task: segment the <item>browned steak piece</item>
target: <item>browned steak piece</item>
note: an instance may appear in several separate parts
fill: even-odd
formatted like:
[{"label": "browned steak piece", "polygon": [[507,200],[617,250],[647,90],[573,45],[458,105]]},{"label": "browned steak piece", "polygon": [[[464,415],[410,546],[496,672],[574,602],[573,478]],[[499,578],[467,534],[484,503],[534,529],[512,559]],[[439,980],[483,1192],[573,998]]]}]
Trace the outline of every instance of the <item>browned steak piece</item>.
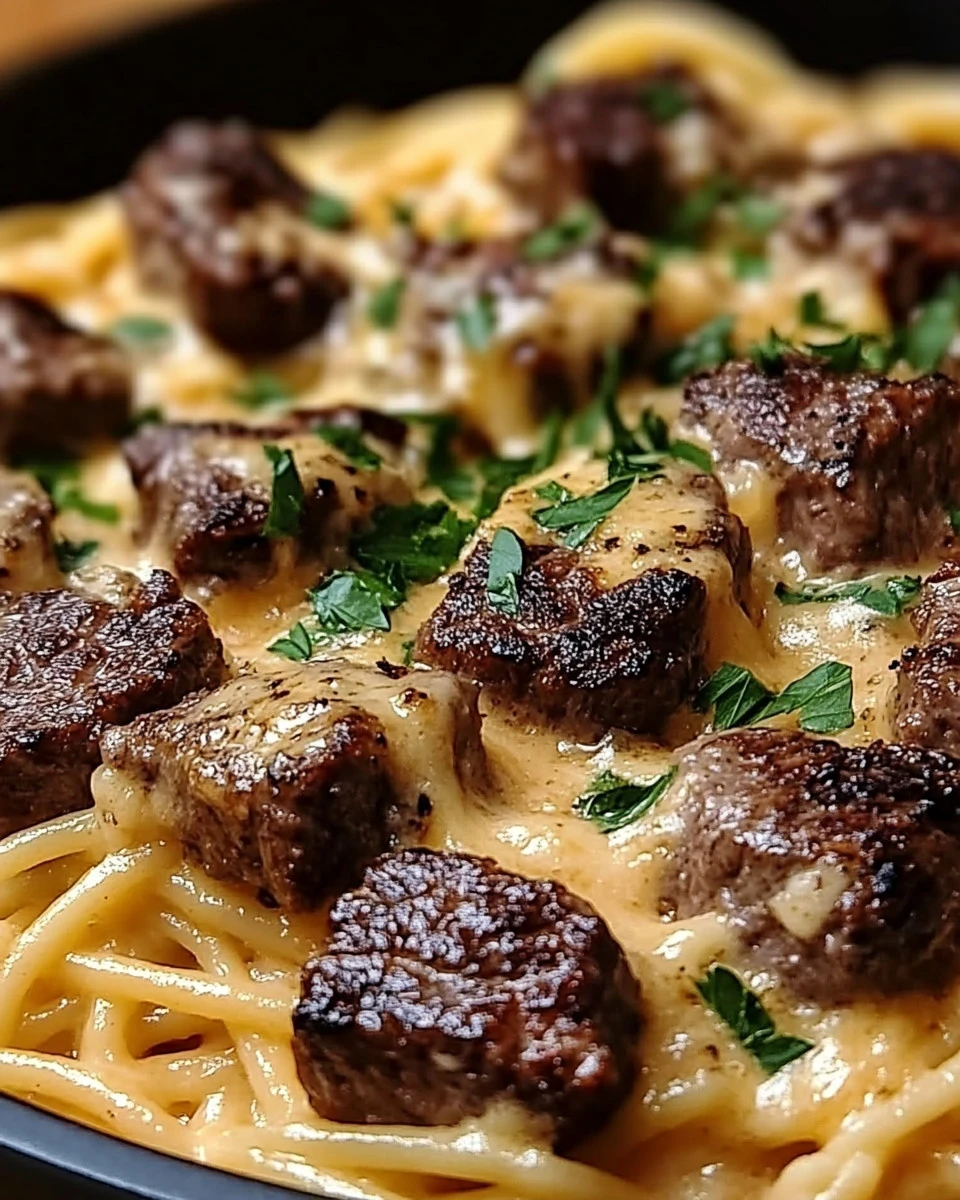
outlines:
[{"label": "browned steak piece", "polygon": [[54,551],[52,537],[53,506],[48,496],[32,476],[0,468],[0,589],[13,592],[36,591],[55,586],[62,581]]},{"label": "browned steak piece", "polygon": [[[231,423],[147,425],[124,444],[124,454],[141,502],[141,533],[182,579],[213,577],[224,579],[267,576],[289,560],[289,539],[271,539],[264,533],[273,487],[273,468],[263,448],[269,443],[291,451],[305,492],[296,536],[292,539],[297,555],[333,566],[342,564],[350,535],[378,505],[409,502],[412,494],[398,471],[385,460],[378,467],[358,466],[305,424],[290,422],[280,427],[256,428]],[[392,422],[374,423],[381,434],[391,432]],[[381,444],[384,456],[391,456],[391,445]]]},{"label": "browned steak piece", "polygon": [[[332,661],[237,677],[211,693],[190,699],[170,711],[150,714],[121,729],[110,729],[103,740],[103,758],[122,786],[143,797],[143,812],[178,834],[188,855],[215,877],[254,886],[264,901],[295,910],[315,908],[329,895],[359,880],[366,863],[396,844],[418,840],[426,828],[435,801],[453,803],[457,792],[481,782],[485,771],[475,690],[441,673],[416,672],[395,681],[375,670]],[[108,786],[97,799],[109,808]]]},{"label": "browned steak piece", "polygon": [[221,646],[200,608],[183,598],[173,578],[155,570],[145,582],[123,572],[104,569],[86,575],[84,591],[50,590],[20,595],[0,594],[0,834],[10,832],[90,805],[90,776],[100,761],[99,737],[107,726],[125,724],[139,714],[173,704],[192,692],[219,683],[225,670]]},{"label": "browned steak piece", "polygon": [[448,594],[420,630],[416,654],[422,660],[527,700],[547,715],[643,732],[657,730],[698,685],[702,673],[707,589],[700,578],[680,570],[651,569],[606,591],[594,570],[582,564],[576,552],[544,545],[524,546],[524,569],[517,582],[519,605],[515,616],[493,609],[487,591],[490,543],[482,539],[466,560],[463,571],[451,579]]},{"label": "browned steak piece", "polygon": [[66,323],[40,299],[23,293],[0,289],[0,454],[82,450],[92,440],[121,436],[130,415],[131,374],[123,353],[112,341],[80,331]]},{"label": "browned steak piece", "polygon": [[347,281],[334,260],[330,238],[307,221],[311,192],[279,163],[252,129],[238,121],[222,123],[187,122],[178,124],[140,158],[122,194],[141,270],[149,285],[182,294],[196,323],[225,348],[241,354],[279,353],[316,333],[325,325],[336,303],[347,293]]},{"label": "browned steak piece", "polygon": [[679,827],[662,883],[662,900],[681,920],[714,909],[727,917],[743,945],[754,952],[759,967],[773,970],[798,993],[830,1006],[859,996],[945,989],[960,972],[960,760],[926,749],[876,743],[866,747],[845,747],[798,733],[755,728],[695,743],[681,758],[674,790]]},{"label": "browned steak piece", "polygon": [[592,78],[561,83],[529,99],[518,139],[502,165],[502,176],[518,197],[548,221],[578,200],[587,199],[599,209],[614,228],[651,235],[667,231],[672,212],[691,188],[730,164],[735,141],[733,124],[699,83],[683,67],[667,66],[619,77]]},{"label": "browned steak piece", "polygon": [[294,1013],[294,1048],[301,1078],[316,1110],[325,1118],[349,1122],[449,1125],[479,1113],[501,1098],[516,1099],[542,1120],[557,1144],[568,1145],[602,1126],[628,1094],[635,1079],[640,1028],[640,989],[617,942],[593,907],[555,882],[530,880],[501,870],[493,860],[424,850],[409,850],[382,858],[368,869],[361,888],[340,897],[332,909],[330,941],[324,954],[305,965],[300,1002]]},{"label": "browned steak piece", "polygon": [[960,562],[946,562],[923,582],[920,602],[911,614],[919,644],[906,649],[901,656],[894,714],[897,740],[943,750],[960,757]]},{"label": "browned steak piece", "polygon": [[948,274],[960,271],[960,156],[947,151],[928,149],[888,149],[846,161],[835,171],[836,193],[800,218],[799,238],[816,251],[839,251],[863,263],[875,273],[895,321],[904,319],[917,303],[929,297]]},{"label": "browned steak piece", "polygon": [[960,502],[960,385],[938,374],[900,383],[872,373],[839,373],[808,357],[788,356],[779,372],[765,372],[749,362],[734,362],[688,379],[684,391],[683,420],[706,431],[723,472],[747,463],[760,467],[775,484],[778,533],[788,549],[797,550],[816,570],[888,561],[911,562],[936,550],[949,536],[948,510]]}]

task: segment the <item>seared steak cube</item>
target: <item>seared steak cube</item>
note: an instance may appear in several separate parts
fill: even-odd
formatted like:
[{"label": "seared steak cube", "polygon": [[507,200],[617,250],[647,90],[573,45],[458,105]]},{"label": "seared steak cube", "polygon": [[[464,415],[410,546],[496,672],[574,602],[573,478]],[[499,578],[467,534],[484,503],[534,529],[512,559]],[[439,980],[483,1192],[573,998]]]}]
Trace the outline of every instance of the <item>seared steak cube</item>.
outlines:
[{"label": "seared steak cube", "polygon": [[[750,562],[749,537],[737,519],[729,513],[717,482],[680,466],[666,468],[663,478],[639,483],[603,523],[580,553],[548,543],[545,531],[526,531],[515,613],[505,612],[492,601],[488,589],[492,528],[485,527],[461,572],[451,578],[447,595],[419,631],[417,653],[421,660],[478,681],[498,693],[531,705],[547,717],[641,732],[657,731],[677,708],[690,698],[702,680],[711,614],[736,605]],[[545,506],[523,487],[512,492],[496,519],[509,526],[531,520],[523,510]],[[602,468],[593,462],[562,478],[565,485],[597,478]]]},{"label": "seared steak cube", "polygon": [[126,573],[103,569],[85,577],[85,591],[50,590],[20,595],[0,594],[0,827],[1,835],[90,805],[90,776],[100,762],[99,738],[107,726],[126,724],[139,714],[174,704],[190,693],[220,683],[225,669],[221,646],[200,608],[183,598],[173,578],[156,570],[144,582]]},{"label": "seared steak cube", "polygon": [[52,540],[53,506],[48,496],[32,476],[0,468],[0,589],[13,592],[37,591],[56,586],[61,580]]},{"label": "seared steak cube", "polygon": [[0,453],[24,454],[81,450],[93,440],[121,436],[130,414],[131,374],[122,351],[109,340],[83,332],[66,323],[39,298],[13,291],[0,290]]},{"label": "seared steak cube", "polygon": [[254,355],[280,352],[319,332],[326,323],[336,303],[347,293],[347,281],[334,259],[333,238],[312,227],[306,217],[312,194],[277,161],[250,127],[235,121],[220,124],[186,122],[175,126],[138,161],[122,195],[142,273],[149,285],[182,295],[196,323],[229,351]]},{"label": "seared steak cube", "polygon": [[734,472],[746,464],[761,468],[775,486],[777,527],[784,548],[797,551],[814,570],[890,561],[912,562],[935,551],[949,534],[948,510],[960,502],[960,385],[938,374],[906,382],[893,381],[869,372],[840,373],[806,356],[788,356],[780,371],[764,371],[748,362],[735,362],[688,379],[684,392],[684,420],[708,433],[722,470]]},{"label": "seared steak cube", "polygon": [[600,210],[614,228],[652,235],[667,232],[673,211],[690,189],[731,164],[735,132],[729,119],[695,79],[681,67],[669,66],[625,75],[562,82],[529,99],[518,139],[502,166],[502,177],[521,199],[546,220],[552,220],[577,200],[587,199]]},{"label": "seared steak cube", "polygon": [[942,750],[960,756],[960,562],[947,562],[923,582],[920,602],[910,615],[920,644],[907,648],[901,656],[895,704],[895,729],[898,740]]},{"label": "seared steak cube", "polygon": [[326,951],[303,969],[301,999],[294,1015],[294,1048],[302,1081],[318,1114],[334,1121],[445,1126],[478,1114],[501,1098],[516,1099],[540,1119],[557,1144],[566,1145],[601,1127],[630,1091],[636,1075],[640,992],[622,950],[595,909],[556,882],[530,880],[500,869],[493,860],[424,850],[409,850],[382,858],[368,869],[361,888],[340,897],[331,912],[331,933]]},{"label": "seared steak cube", "polygon": [[263,447],[269,443],[291,451],[305,491],[294,546],[300,557],[338,566],[344,559],[348,538],[379,504],[407,503],[412,495],[399,473],[385,461],[379,466],[358,466],[314,431],[291,423],[274,428],[254,428],[236,424],[179,424],[146,426],[124,444],[125,457],[141,502],[141,533],[182,579],[260,577],[273,573],[281,562],[289,562],[288,539],[270,539],[264,532],[273,488],[273,469]]},{"label": "seared steak cube", "polygon": [[798,229],[801,240],[813,250],[842,254],[858,262],[875,275],[895,321],[902,321],[917,304],[930,296],[950,273],[960,272],[960,156],[945,150],[911,148],[883,150],[843,162],[833,173],[834,193],[801,218]]},{"label": "seared steak cube", "polygon": [[772,970],[798,993],[830,1006],[864,996],[943,990],[958,977],[960,961],[960,760],[926,749],[876,743],[866,747],[845,747],[798,733],[755,728],[696,743],[683,754],[672,793],[676,803],[677,833],[662,883],[663,902],[680,920],[715,909],[725,917],[760,969]]},{"label": "seared steak cube", "polygon": [[294,910],[315,908],[329,895],[359,879],[367,862],[396,844],[421,838],[434,805],[482,782],[484,769],[475,691],[446,675],[418,671],[395,681],[374,670],[332,661],[237,677],[213,692],[106,733],[102,753],[110,770],[97,794],[101,806],[110,807],[111,779],[144,796],[144,811],[177,832],[187,855],[215,877],[254,886],[264,900]]}]

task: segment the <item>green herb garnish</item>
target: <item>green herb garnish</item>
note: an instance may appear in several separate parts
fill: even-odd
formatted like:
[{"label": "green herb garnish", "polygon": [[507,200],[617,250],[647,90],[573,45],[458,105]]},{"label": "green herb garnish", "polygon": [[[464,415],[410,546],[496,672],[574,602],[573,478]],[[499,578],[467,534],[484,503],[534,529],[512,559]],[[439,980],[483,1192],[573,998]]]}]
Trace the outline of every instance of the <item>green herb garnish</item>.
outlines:
[{"label": "green herb garnish", "polygon": [[389,201],[391,216],[394,222],[402,226],[410,228],[414,224],[416,212],[413,204],[402,198],[394,198]]},{"label": "green herb garnish", "polygon": [[676,774],[676,770],[672,769],[658,776],[638,782],[630,781],[609,772],[605,772],[597,776],[588,790],[577,798],[573,807],[579,815],[592,821],[602,833],[612,833],[632,823],[651,809],[667,790]]},{"label": "green herb garnish", "polygon": [[668,124],[691,109],[692,103],[685,91],[675,83],[669,80],[654,80],[641,86],[639,97],[640,104],[657,124]]},{"label": "green herb garnish", "polygon": [[771,1075],[808,1052],[814,1044],[802,1038],[778,1034],[773,1021],[757,995],[748,988],[735,972],[720,964],[712,964],[704,978],[696,982],[697,990],[705,1003],[733,1033],[742,1046],[754,1057],[763,1071]]},{"label": "green herb garnish", "polygon": [[948,512],[948,519],[953,533],[955,534],[960,533],[960,509],[952,508]]},{"label": "green herb garnish", "polygon": [[296,536],[299,532],[304,496],[304,489],[292,452],[272,444],[264,444],[263,451],[272,468],[273,476],[270,502],[267,517],[262,531],[263,536],[274,539]]},{"label": "green herb garnish", "polygon": [[543,472],[553,465],[559,450],[563,427],[563,417],[559,411],[553,411],[543,423],[543,437],[540,448],[535,455],[516,459],[491,457],[479,460],[478,467],[483,483],[474,508],[474,516],[479,520],[485,519],[496,510],[504,493],[525,478]]},{"label": "green herb garnish", "polygon": [[99,542],[92,540],[87,540],[78,542],[67,539],[60,539],[54,545],[54,550],[57,562],[61,571],[67,574],[77,570],[93,557],[99,548]]},{"label": "green herb garnish", "polygon": [[269,371],[255,371],[232,390],[231,397],[233,401],[250,410],[255,411],[268,407],[286,405],[292,402],[293,396],[291,390],[284,380]]},{"label": "green herb garnish", "polygon": [[562,534],[563,545],[570,549],[576,549],[583,545],[609,514],[631,492],[636,477],[631,475],[616,479],[597,491],[581,497],[561,499],[551,506],[535,510],[532,515],[536,523],[545,530]]},{"label": "green herb garnish", "polygon": [[739,194],[739,185],[728,176],[720,174],[712,176],[686,197],[672,214],[668,232],[668,241],[689,247],[698,245],[720,206],[732,200]]},{"label": "green herb garnish", "polygon": [[783,205],[772,197],[758,193],[747,193],[737,200],[735,208],[736,220],[742,230],[753,237],[762,238],[771,232],[780,222],[784,215]]},{"label": "green herb garnish", "polygon": [[518,581],[522,573],[524,563],[522,542],[512,530],[502,527],[495,532],[490,548],[486,590],[488,605],[502,615],[515,616],[519,609]]},{"label": "green herb garnish", "polygon": [[758,368],[768,374],[775,374],[782,370],[785,356],[800,353],[793,344],[779,335],[772,327],[764,339],[751,345],[748,351],[749,356]]},{"label": "green herb garnish", "polygon": [[24,460],[16,464],[22,469],[32,474],[48,494],[58,512],[75,511],[93,520],[109,524],[117,524],[120,514],[116,505],[92,500],[81,491],[79,483],[81,473],[79,464],[75,459],[51,457],[42,459]]},{"label": "green herb garnish", "polygon": [[496,311],[493,298],[489,294],[481,293],[476,296],[456,314],[455,320],[461,339],[466,347],[474,351],[481,351],[487,348],[493,338],[496,328]]},{"label": "green herb garnish", "polygon": [[404,506],[382,506],[374,512],[370,528],[354,538],[351,547],[354,558],[401,594],[405,594],[411,583],[432,582],[457,559],[464,543],[474,530],[475,522],[459,518],[457,513],[441,500],[430,504],[414,503]]},{"label": "green herb garnish", "polygon": [[733,249],[730,254],[731,270],[734,278],[740,281],[746,281],[764,279],[768,277],[770,272],[770,265],[767,256],[763,253],[740,249]]},{"label": "green herb garnish", "polygon": [[271,652],[293,661],[304,662],[309,660],[313,653],[313,644],[312,639],[304,623],[300,621],[295,624],[288,633],[270,644],[268,648]]},{"label": "green herb garnish", "polygon": [[904,333],[902,350],[904,359],[919,372],[928,373],[936,370],[957,334],[960,317],[960,277],[951,274],[943,284],[937,293],[920,308]]},{"label": "green herb garnish", "polygon": [[599,228],[599,217],[590,206],[580,205],[571,209],[551,224],[530,235],[523,243],[521,249],[522,257],[528,261],[538,262],[554,259],[579,246]]},{"label": "green herb garnish", "polygon": [[305,213],[309,222],[318,227],[326,229],[344,229],[352,223],[352,213],[349,205],[343,198],[326,191],[318,191],[313,194],[307,202]]},{"label": "green herb garnish", "polygon": [[346,570],[333,572],[307,593],[322,632],[328,634],[336,634],[366,630],[389,630],[390,622],[387,611],[401,603],[403,596],[386,581],[367,571]]},{"label": "green herb garnish", "polygon": [[724,662],[701,688],[696,700],[697,710],[704,712],[713,709],[712,728],[719,731],[757,723],[779,715],[798,711],[800,728],[810,732],[833,733],[851,727],[854,719],[852,707],[852,672],[850,666],[834,661],[829,661],[819,665],[778,693],[771,692],[748,669]]},{"label": "green herb garnish", "polygon": [[726,362],[734,356],[731,337],[735,319],[731,315],[723,314],[709,321],[685,337],[681,342],[661,356],[653,369],[658,382],[669,384],[679,383],[694,372],[718,366]]},{"label": "green herb garnish", "polygon": [[843,324],[830,318],[827,314],[821,293],[812,289],[804,293],[799,299],[797,305],[797,317],[802,324],[837,330],[844,329]]},{"label": "green herb garnish", "polygon": [[131,315],[119,319],[111,325],[108,332],[112,338],[132,350],[157,351],[165,347],[172,340],[173,330],[169,322],[149,315]]},{"label": "green herb garnish", "polygon": [[321,425],[316,428],[317,435],[340,452],[354,464],[365,469],[376,470],[382,465],[382,458],[367,446],[360,430],[350,426],[340,425]]},{"label": "green herb garnish", "polygon": [[801,605],[811,603],[833,603],[843,601],[856,602],[884,616],[899,617],[919,596],[921,588],[921,577],[898,576],[876,577],[839,584],[807,584],[795,591],[781,583],[776,586],[776,596],[784,605]]},{"label": "green herb garnish", "polygon": [[367,315],[372,324],[381,329],[392,329],[396,324],[399,316],[401,303],[406,286],[406,282],[403,277],[398,277],[379,288],[371,297],[367,307]]}]

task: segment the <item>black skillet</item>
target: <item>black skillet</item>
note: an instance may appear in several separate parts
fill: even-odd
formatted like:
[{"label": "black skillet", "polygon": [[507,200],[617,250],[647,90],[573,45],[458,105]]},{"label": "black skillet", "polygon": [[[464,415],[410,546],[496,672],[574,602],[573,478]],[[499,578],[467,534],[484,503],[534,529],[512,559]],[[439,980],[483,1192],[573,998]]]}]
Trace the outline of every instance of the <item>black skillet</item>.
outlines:
[{"label": "black skillet", "polygon": [[[393,107],[456,86],[515,79],[539,44],[588,6],[578,0],[475,0],[452,5],[435,0],[243,0],[123,36],[0,81],[0,206],[81,197],[121,179],[134,155],[172,119],[189,115],[242,115],[268,126],[307,127],[335,106],[354,101]],[[150,1200],[209,1200],[213,1191],[232,1200],[272,1200],[282,1194],[279,1188],[223,1175],[123,1143],[0,1096],[0,1195],[20,1200],[121,1200],[132,1195]],[[728,5],[767,26],[806,64],[833,71],[855,72],[885,61],[960,64],[960,15],[953,0],[738,0]]]}]

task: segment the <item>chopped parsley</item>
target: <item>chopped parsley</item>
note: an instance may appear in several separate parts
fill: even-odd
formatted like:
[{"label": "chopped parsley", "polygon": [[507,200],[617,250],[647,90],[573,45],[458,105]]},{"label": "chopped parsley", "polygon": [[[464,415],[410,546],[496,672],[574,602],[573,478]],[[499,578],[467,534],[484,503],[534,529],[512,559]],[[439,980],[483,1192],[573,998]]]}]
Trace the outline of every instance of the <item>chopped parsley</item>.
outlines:
[{"label": "chopped parsley", "polygon": [[231,397],[234,402],[249,410],[256,411],[267,407],[286,405],[293,401],[292,391],[284,380],[271,372],[265,371],[257,371],[252,373],[232,390]]},{"label": "chopped parsley", "polygon": [[476,518],[481,520],[491,515],[497,508],[505,492],[526,477],[538,474],[548,469],[555,461],[559,450],[563,427],[563,416],[556,410],[545,419],[542,444],[535,455],[518,458],[501,458],[493,456],[479,460],[478,470],[482,479],[482,486],[473,511]]},{"label": "chopped parsley", "polygon": [[731,272],[737,281],[747,281],[764,279],[768,277],[770,272],[770,264],[766,255],[759,252],[735,248],[730,253]]},{"label": "chopped parsley", "polygon": [[162,410],[158,405],[153,405],[134,412],[127,423],[127,432],[131,434],[136,432],[145,426],[164,423],[164,415]]},{"label": "chopped parsley", "polygon": [[668,124],[691,109],[692,103],[684,89],[674,82],[665,80],[653,80],[640,87],[639,103],[657,124]]},{"label": "chopped parsley", "polygon": [[699,244],[720,206],[736,198],[740,189],[736,182],[726,175],[718,174],[712,176],[686,197],[672,214],[668,232],[668,241],[687,247],[693,247]]},{"label": "chopped parsley", "polygon": [[666,384],[679,383],[692,373],[721,365],[734,356],[731,338],[735,319],[729,314],[722,314],[699,327],[662,355],[655,365],[654,373],[658,382]]},{"label": "chopped parsley", "polygon": [[304,489],[292,452],[272,444],[264,444],[263,451],[272,468],[273,476],[270,502],[267,516],[262,532],[264,536],[273,539],[296,536],[299,531],[304,497]]},{"label": "chopped parsley", "polygon": [[748,350],[749,356],[758,368],[768,374],[773,374],[782,370],[785,356],[800,352],[793,344],[778,334],[776,330],[771,328],[763,340],[752,344]]},{"label": "chopped parsley", "polygon": [[667,790],[677,771],[673,769],[658,776],[638,782],[628,780],[609,772],[604,772],[597,776],[588,790],[579,796],[573,806],[575,812],[594,823],[602,833],[612,833],[632,823],[651,809]]},{"label": "chopped parsley", "polygon": [[76,571],[93,557],[99,549],[99,542],[92,540],[87,540],[78,542],[67,539],[62,539],[55,542],[54,549],[56,559],[61,571],[66,574]]},{"label": "chopped parsley", "polygon": [[904,333],[902,349],[904,359],[917,370],[923,373],[935,371],[957,334],[960,321],[960,277],[951,274],[946,280],[937,293],[920,308]]},{"label": "chopped parsley", "polygon": [[474,351],[481,351],[487,348],[493,338],[496,328],[496,310],[493,298],[488,294],[482,293],[477,295],[456,314],[455,320],[461,339],[467,348]]},{"label": "chopped parsley", "polygon": [[342,425],[322,425],[317,427],[316,432],[319,437],[338,450],[355,465],[372,470],[378,469],[382,463],[382,458],[365,444],[361,431],[354,427]]},{"label": "chopped parsley", "polygon": [[119,319],[111,325],[108,331],[111,337],[129,349],[144,351],[157,351],[169,344],[173,335],[172,327],[169,322],[149,315],[131,315]]},{"label": "chopped parsley", "polygon": [[776,586],[776,596],[783,605],[800,605],[812,603],[832,603],[844,601],[856,602],[884,616],[898,617],[918,598],[921,588],[921,576],[896,576],[874,577],[839,584],[819,583],[807,584],[795,591],[781,583]]},{"label": "chopped parsley", "polygon": [[352,213],[349,205],[342,197],[327,191],[318,191],[311,196],[306,205],[305,214],[309,222],[318,227],[326,229],[345,229],[352,223]]},{"label": "chopped parsley", "polygon": [[800,727],[808,732],[833,733],[851,727],[854,719],[852,707],[852,672],[850,666],[834,661],[826,661],[791,683],[780,693],[771,692],[748,669],[724,662],[701,688],[696,700],[697,710],[704,712],[713,709],[712,728],[719,731],[757,723],[782,714],[798,712]]},{"label": "chopped parsley", "polygon": [[522,257],[530,262],[550,261],[579,246],[599,228],[599,219],[595,211],[587,205],[579,205],[570,209],[553,223],[535,232],[524,241],[521,248]]},{"label": "chopped parsley", "polygon": [[403,596],[412,583],[433,581],[456,560],[463,545],[475,528],[474,521],[461,519],[454,510],[440,500],[429,504],[415,502],[405,506],[382,506],[375,511],[370,527],[353,539],[351,547],[354,558]]},{"label": "chopped parsley", "polygon": [[401,647],[403,651],[402,662],[405,667],[411,667],[413,664],[413,658],[415,646],[415,639],[411,638],[402,642]]},{"label": "chopped parsley", "polygon": [[742,231],[753,237],[762,238],[771,232],[783,219],[784,211],[782,204],[773,197],[759,193],[749,192],[738,198],[735,207],[735,217]]},{"label": "chopped parsley", "polygon": [[885,371],[900,358],[900,339],[898,335],[883,337],[873,334],[850,334],[834,342],[822,343],[806,343],[800,348],[771,329],[765,339],[750,346],[748,353],[758,367],[768,373],[773,374],[783,370],[785,356],[797,355],[820,360],[831,369],[843,372],[862,370]]},{"label": "chopped parsley", "polygon": [[720,964],[713,964],[703,979],[696,981],[695,985],[703,1001],[733,1033],[742,1046],[754,1057],[763,1071],[771,1075],[808,1052],[814,1045],[805,1039],[777,1033],[774,1023],[758,996],[748,988],[735,972]]},{"label": "chopped parsley", "polygon": [[467,501],[475,494],[476,483],[473,472],[465,465],[458,463],[452,449],[452,442],[460,431],[461,423],[456,416],[449,414],[411,414],[404,419],[424,426],[429,430],[430,436],[425,465],[427,482],[441,490],[450,500]]},{"label": "chopped parsley", "polygon": [[523,546],[516,534],[508,528],[500,527],[495,533],[491,544],[486,587],[487,600],[490,607],[503,615],[516,616],[519,607],[518,582],[524,566]]},{"label": "chopped parsley", "polygon": [[960,509],[952,508],[948,512],[948,519],[953,533],[955,534],[960,533]]},{"label": "chopped parsley", "polygon": [[416,210],[412,203],[403,198],[394,198],[389,201],[392,220],[399,225],[409,228],[415,224]]},{"label": "chopped parsley", "polygon": [[394,328],[398,320],[402,298],[406,287],[406,282],[403,277],[398,277],[384,285],[372,294],[367,307],[367,317],[378,328],[386,330]]},{"label": "chopped parsley", "polygon": [[288,633],[270,644],[268,648],[271,652],[293,661],[304,662],[309,660],[313,653],[313,641],[304,623],[300,621],[295,624]]},{"label": "chopped parsley", "polygon": [[713,460],[709,451],[686,440],[671,438],[666,421],[651,408],[646,407],[641,414],[640,430],[652,451],[689,462],[707,474],[713,470]]},{"label": "chopped parsley", "polygon": [[47,458],[21,461],[17,465],[34,476],[50,497],[58,512],[75,511],[92,520],[108,524],[117,524],[120,514],[116,505],[92,500],[82,492],[79,484],[80,476],[80,464],[73,458]]},{"label": "chopped parsley", "polygon": [[631,491],[635,481],[634,474],[615,479],[599,490],[581,497],[561,496],[554,504],[534,511],[532,515],[536,523],[543,529],[561,534],[563,545],[570,549],[576,549],[583,545],[609,514]]},{"label": "chopped parsley", "polygon": [[839,330],[843,329],[843,325],[828,316],[821,293],[812,289],[802,294],[797,303],[797,317],[802,324],[818,326],[824,328]]},{"label": "chopped parsley", "polygon": [[308,591],[308,597],[318,620],[320,630],[327,635],[366,630],[388,630],[390,626],[388,610],[397,606],[404,597],[386,581],[367,571],[346,570],[333,572],[316,587]]}]

